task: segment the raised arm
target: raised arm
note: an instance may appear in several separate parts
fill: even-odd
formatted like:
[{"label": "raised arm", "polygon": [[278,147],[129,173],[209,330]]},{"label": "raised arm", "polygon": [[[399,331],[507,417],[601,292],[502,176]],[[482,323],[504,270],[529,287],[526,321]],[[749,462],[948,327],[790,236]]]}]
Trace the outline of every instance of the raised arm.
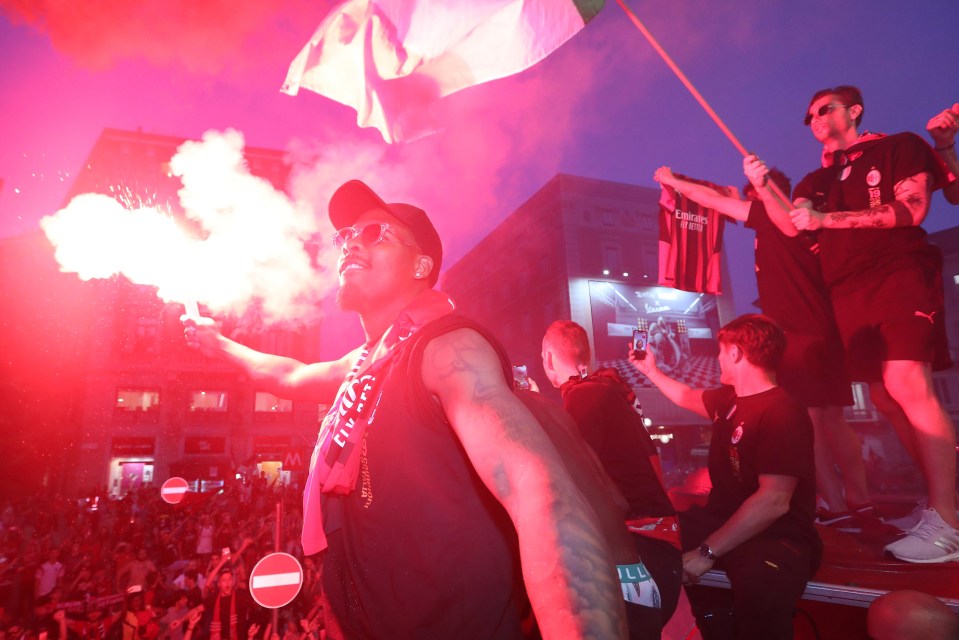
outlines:
[{"label": "raised arm", "polygon": [[919,226],[928,214],[931,195],[931,175],[926,172],[921,172],[897,182],[894,188],[894,200],[890,203],[859,211],[842,211],[823,213],[810,208],[800,207],[789,213],[793,223],[800,230],[869,228],[874,229],[915,226]]},{"label": "raised arm", "polygon": [[770,219],[783,234],[789,237],[795,237],[799,232],[791,221],[790,214],[791,207],[788,202],[778,197],[769,186],[769,170],[765,163],[755,155],[749,155],[744,158],[743,165],[744,173],[760,198]]},{"label": "raised arm", "polygon": [[660,183],[671,187],[679,191],[700,205],[716,210],[722,214],[739,221],[743,221],[747,219],[750,206],[749,202],[723,195],[708,186],[685,180],[674,175],[670,168],[665,166],[659,168],[654,174],[654,180]]},{"label": "raised arm", "polygon": [[438,399],[480,478],[509,514],[518,535],[524,580],[543,638],[616,638],[625,636],[624,606],[615,566],[594,513],[576,487],[557,452],[530,412],[507,386],[499,360],[491,345],[474,331],[462,328],[431,340],[425,351],[422,376],[426,386]]},{"label": "raised arm", "polygon": [[654,352],[648,348],[644,359],[637,358],[635,353],[630,350],[629,360],[637,370],[644,374],[670,401],[681,407],[704,417],[709,417],[703,399],[703,390],[694,389],[668,376],[658,369]]},{"label": "raised arm", "polygon": [[959,129],[959,103],[955,103],[951,108],[946,109],[929,120],[926,128],[934,142],[935,151],[947,166],[954,179],[943,188],[943,193],[947,201],[953,204],[959,204],[959,160],[955,146],[955,137]]},{"label": "raised arm", "polygon": [[324,403],[332,402],[341,383],[357,355],[358,348],[337,361],[306,364],[292,358],[259,352],[223,336],[211,318],[192,319],[185,315],[180,318],[185,326],[184,333],[187,344],[209,357],[217,357],[244,371],[254,382],[259,389],[287,399]]}]

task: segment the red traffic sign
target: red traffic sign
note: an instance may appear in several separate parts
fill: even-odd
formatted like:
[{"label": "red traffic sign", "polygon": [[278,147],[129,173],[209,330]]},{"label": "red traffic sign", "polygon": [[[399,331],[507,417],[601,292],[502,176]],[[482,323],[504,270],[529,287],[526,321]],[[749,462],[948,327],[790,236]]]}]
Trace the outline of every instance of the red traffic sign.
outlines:
[{"label": "red traffic sign", "polygon": [[302,587],[303,577],[303,570],[297,559],[287,553],[277,552],[268,555],[259,560],[251,572],[249,582],[249,591],[254,600],[261,606],[265,608],[276,609],[287,605],[296,597]]},{"label": "red traffic sign", "polygon": [[188,490],[188,484],[186,480],[180,477],[172,477],[165,481],[161,487],[160,492],[162,499],[169,504],[178,504],[183,500]]}]

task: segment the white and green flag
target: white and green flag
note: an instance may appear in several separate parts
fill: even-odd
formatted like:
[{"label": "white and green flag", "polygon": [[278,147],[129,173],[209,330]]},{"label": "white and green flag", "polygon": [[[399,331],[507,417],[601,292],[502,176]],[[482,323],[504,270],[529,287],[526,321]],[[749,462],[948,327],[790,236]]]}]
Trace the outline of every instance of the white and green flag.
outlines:
[{"label": "white and green flag", "polygon": [[467,87],[518,73],[546,57],[586,25],[601,9],[605,0],[347,0],[330,12],[292,63],[281,91],[294,96],[303,87],[356,109],[358,126],[377,128],[387,142],[409,141],[433,132],[437,128],[427,113],[430,103]]}]

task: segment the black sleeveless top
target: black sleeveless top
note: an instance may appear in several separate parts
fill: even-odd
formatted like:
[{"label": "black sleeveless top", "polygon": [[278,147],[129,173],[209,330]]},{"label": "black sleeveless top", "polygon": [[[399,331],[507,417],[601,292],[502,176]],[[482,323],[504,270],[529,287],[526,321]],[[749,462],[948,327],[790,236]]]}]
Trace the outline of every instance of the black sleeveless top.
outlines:
[{"label": "black sleeveless top", "polygon": [[323,581],[328,637],[360,638],[511,639],[524,637],[521,624],[530,610],[522,580],[516,535],[507,513],[480,480],[441,408],[422,383],[423,352],[430,339],[458,328],[472,328],[488,338],[500,355],[507,381],[511,382],[510,362],[490,334],[462,316],[450,314],[424,326],[408,340],[385,375],[382,397],[366,434],[366,453],[357,488],[348,496],[323,496],[324,528],[330,544],[324,558]]}]

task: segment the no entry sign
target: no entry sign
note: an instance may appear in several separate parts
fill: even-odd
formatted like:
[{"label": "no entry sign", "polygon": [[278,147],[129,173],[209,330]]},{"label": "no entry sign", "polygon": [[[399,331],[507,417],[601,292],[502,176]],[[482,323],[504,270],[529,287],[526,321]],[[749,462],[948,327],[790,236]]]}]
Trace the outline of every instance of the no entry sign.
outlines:
[{"label": "no entry sign", "polygon": [[164,501],[170,504],[177,504],[181,502],[185,496],[188,490],[188,484],[186,480],[180,477],[172,477],[164,482],[160,491],[161,496]]},{"label": "no entry sign", "polygon": [[278,552],[266,556],[257,562],[250,575],[250,594],[257,603],[263,607],[273,609],[285,606],[295,598],[301,589],[303,578],[303,570],[297,559],[286,553]]}]

